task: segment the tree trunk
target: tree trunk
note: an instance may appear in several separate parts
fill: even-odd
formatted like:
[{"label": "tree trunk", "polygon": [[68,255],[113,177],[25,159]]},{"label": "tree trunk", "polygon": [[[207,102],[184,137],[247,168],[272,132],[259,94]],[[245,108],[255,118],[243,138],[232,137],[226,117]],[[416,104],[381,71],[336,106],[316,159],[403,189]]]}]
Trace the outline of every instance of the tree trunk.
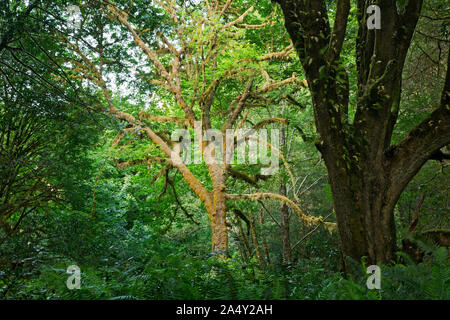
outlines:
[{"label": "tree trunk", "polygon": [[[283,250],[282,263],[287,264],[291,262],[291,254],[290,231],[290,223],[289,210],[287,204],[283,202],[281,206],[281,221],[280,228],[281,226],[282,246]],[[280,143],[283,153],[286,154],[286,131],[284,126],[281,127]],[[287,196],[286,184],[284,181],[284,176],[282,173],[280,181],[280,189],[279,191],[282,196]]]},{"label": "tree trunk", "polygon": [[374,172],[351,172],[343,176],[336,175],[332,168],[329,172],[329,181],[332,191],[339,232],[341,252],[345,270],[347,256],[352,258],[359,262],[363,256],[367,256],[369,264],[388,263],[393,259],[396,246],[396,238],[393,211],[396,200],[392,195],[392,189],[386,179],[373,175]]},{"label": "tree trunk", "polygon": [[212,196],[212,207],[207,208],[211,222],[212,238],[212,247],[213,251],[221,255],[227,256],[228,252],[228,235],[226,215],[226,188],[225,184],[226,178],[224,171],[218,164],[212,164],[208,166],[213,185]]},{"label": "tree trunk", "polygon": [[251,229],[251,233],[255,254],[259,263],[261,267],[264,267],[264,263],[259,246],[258,236],[257,233],[256,229],[254,216],[253,213],[251,213],[249,214],[249,218]]},{"label": "tree trunk", "polygon": [[215,213],[215,221],[213,225],[212,236],[213,247],[213,251],[226,256],[228,253],[228,234],[227,230],[225,214],[221,213]]},{"label": "tree trunk", "polygon": [[[281,235],[282,239],[283,257],[283,264],[287,264],[291,262],[291,254],[290,231],[290,220],[288,207],[284,202],[281,206]],[[286,186],[283,182],[280,187],[280,194],[286,196]]]},{"label": "tree trunk", "polygon": [[[263,235],[262,240],[262,246],[265,257],[265,263],[266,265],[270,265],[270,257],[268,248],[266,240]],[[260,226],[263,226],[264,224],[264,216],[262,210],[260,210],[259,215],[259,222]]]},{"label": "tree trunk", "polygon": [[237,225],[239,230],[238,234],[240,246],[242,247],[242,255],[245,261],[248,261],[250,256],[251,256],[251,251],[250,247],[249,242],[245,234],[241,224],[240,222],[237,222]]},{"label": "tree trunk", "polygon": [[223,192],[223,196],[216,194],[214,204],[214,208],[208,212],[210,217],[211,222],[212,240],[212,250],[218,254],[225,255],[225,257],[228,253],[228,234],[226,222],[226,212],[225,195]]}]

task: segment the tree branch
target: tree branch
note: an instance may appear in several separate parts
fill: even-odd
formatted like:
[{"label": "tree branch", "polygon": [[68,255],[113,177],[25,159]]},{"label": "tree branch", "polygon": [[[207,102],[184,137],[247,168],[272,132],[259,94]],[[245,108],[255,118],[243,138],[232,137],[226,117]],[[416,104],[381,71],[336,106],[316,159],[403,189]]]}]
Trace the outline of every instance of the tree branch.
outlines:
[{"label": "tree branch", "polygon": [[282,195],[273,193],[254,193],[252,194],[227,194],[226,197],[227,199],[236,200],[248,199],[251,200],[270,199],[274,199],[286,204],[293,208],[297,214],[300,220],[309,225],[313,225],[323,223],[323,217],[308,216],[304,214],[302,210],[300,209],[298,205],[288,198]]},{"label": "tree branch", "polygon": [[333,31],[331,35],[330,42],[326,55],[326,59],[331,66],[337,58],[339,58],[344,40],[347,27],[347,23],[350,9],[350,0],[339,0],[337,4],[337,9],[333,29]]},{"label": "tree branch", "polygon": [[233,176],[234,178],[242,180],[252,185],[257,187],[258,185],[258,181],[261,180],[266,180],[270,177],[257,174],[255,177],[251,177],[242,172],[235,169],[230,166],[228,167],[227,168],[227,172]]},{"label": "tree branch", "polygon": [[[427,160],[433,158],[440,149],[450,143],[450,67],[447,67],[446,79],[442,93],[440,107],[433,112],[410,132],[408,136],[401,142],[397,145],[390,148],[386,151],[385,156],[390,166],[390,171],[391,177],[399,178],[396,182],[401,186],[405,186],[419,170]],[[450,51],[448,57],[448,66],[450,66]]]}]

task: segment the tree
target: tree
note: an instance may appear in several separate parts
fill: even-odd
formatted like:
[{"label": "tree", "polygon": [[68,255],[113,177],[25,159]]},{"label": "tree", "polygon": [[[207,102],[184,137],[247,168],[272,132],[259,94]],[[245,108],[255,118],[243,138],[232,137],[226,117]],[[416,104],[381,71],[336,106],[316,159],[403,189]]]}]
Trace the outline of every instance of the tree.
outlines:
[{"label": "tree", "polygon": [[46,35],[53,27],[52,19],[41,19],[42,13],[41,1],[32,1],[25,3],[18,1],[5,1],[0,4],[0,169],[0,228],[8,235],[21,228],[28,229],[21,225],[31,215],[48,212],[50,207],[63,202],[74,204],[75,194],[80,195],[80,190],[72,193],[75,176],[88,167],[87,157],[79,156],[96,137],[99,117],[91,113],[85,108],[78,108],[82,103],[80,96],[88,93],[80,90],[77,81],[67,81],[65,88],[53,79],[58,75],[64,78],[64,73],[58,62],[58,56],[61,52],[57,42]]},{"label": "tree", "polygon": [[326,163],[339,230],[341,250],[344,260],[348,256],[360,261],[363,256],[367,256],[370,263],[388,263],[393,259],[396,246],[396,237],[393,211],[401,193],[425,162],[435,157],[450,141],[450,72],[448,68],[439,106],[411,130],[406,138],[396,144],[391,143],[395,126],[398,119],[401,101],[403,68],[422,6],[422,0],[399,1],[387,0],[376,1],[382,13],[381,29],[368,30],[366,12],[372,1],[358,0],[356,6],[357,30],[355,55],[357,84],[356,93],[356,106],[353,117],[349,117],[352,88],[349,83],[349,72],[343,67],[342,50],[348,32],[348,23],[353,5],[350,0],[338,0],[331,28],[329,13],[331,6],[324,0],[275,0],[281,5],[285,18],[285,26],[292,40],[303,67],[312,97],[316,125],[320,138],[316,145]]},{"label": "tree", "polygon": [[[322,223],[322,218],[306,216],[296,203],[285,196],[266,192],[251,194],[228,194],[226,183],[230,176],[255,184],[265,177],[258,174],[253,177],[232,167],[227,159],[230,155],[228,147],[242,143],[251,136],[251,132],[273,123],[287,123],[284,119],[277,118],[265,119],[257,123],[242,137],[233,136],[231,141],[227,141],[225,136],[226,130],[243,128],[252,107],[257,107],[258,103],[267,101],[267,95],[272,94],[284,86],[305,86],[305,82],[299,81],[295,74],[285,79],[273,80],[265,68],[268,62],[292,54],[292,45],[281,51],[261,54],[248,42],[242,41],[243,31],[267,27],[269,22],[254,24],[243,23],[255,8],[251,7],[241,10],[232,7],[232,1],[205,1],[198,5],[184,2],[180,5],[173,1],[159,1],[155,10],[166,23],[166,30],[149,34],[149,30],[142,27],[143,23],[135,14],[107,1],[96,1],[90,14],[86,11],[85,21],[96,21],[97,34],[90,33],[96,43],[87,44],[75,31],[71,36],[58,31],[58,37],[66,46],[70,55],[66,60],[72,67],[68,71],[73,77],[87,80],[99,89],[107,106],[106,110],[116,118],[124,122],[126,127],[121,130],[114,141],[115,146],[121,144],[125,137],[133,144],[143,140],[147,143],[141,152],[142,158],[116,161],[119,169],[139,165],[159,164],[163,167],[156,178],[163,176],[169,185],[167,171],[173,169],[181,173],[184,180],[203,203],[208,213],[211,226],[213,251],[224,253],[228,252],[227,211],[226,200],[248,198],[255,200],[263,198],[275,198],[292,206],[305,223]],[[138,74],[137,80],[152,86],[153,94],[159,101],[159,107],[149,111],[140,106],[138,111],[128,112],[121,110],[106,78],[114,71],[111,66],[129,63],[134,67],[138,67],[138,60],[147,68],[132,71]],[[168,130],[180,125],[194,132],[201,154],[205,158],[209,181],[202,181],[182,159],[181,140],[171,141],[167,134]],[[124,47],[127,37],[132,37],[132,41],[127,44],[130,52],[121,62],[109,55],[112,44],[108,37],[112,29],[120,35]],[[222,143],[221,150],[216,145],[216,141],[206,133],[213,128],[220,128]],[[272,154],[280,151],[270,146]],[[96,106],[96,110],[104,110],[103,106]],[[95,14],[101,9],[101,17]],[[201,126],[196,125],[201,119]]]}]

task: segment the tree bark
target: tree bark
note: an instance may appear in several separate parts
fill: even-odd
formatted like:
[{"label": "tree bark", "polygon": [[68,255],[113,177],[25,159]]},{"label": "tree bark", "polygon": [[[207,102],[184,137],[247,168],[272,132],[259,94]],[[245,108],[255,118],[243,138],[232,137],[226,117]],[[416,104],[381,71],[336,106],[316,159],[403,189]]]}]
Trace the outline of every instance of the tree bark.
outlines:
[{"label": "tree bark", "polygon": [[212,247],[213,251],[219,254],[227,256],[228,252],[228,232],[226,222],[226,205],[225,194],[224,190],[220,191],[216,190],[213,193],[213,200],[214,198],[213,207],[208,211],[210,218],[211,222],[212,238]]},{"label": "tree bark", "polygon": [[[208,166],[209,173],[213,184],[213,190],[211,191],[212,199],[212,206],[207,207],[211,223],[212,237],[212,248],[215,253],[226,256],[228,253],[228,240],[227,219],[226,215],[227,211],[226,204],[226,174],[223,168],[216,163],[210,163]],[[213,156],[215,159],[215,154],[213,151]]]},{"label": "tree bark", "polygon": [[340,244],[345,269],[347,255],[359,262],[362,257],[366,256],[371,264],[379,262],[388,263],[394,258],[394,253],[396,248],[395,227],[393,215],[393,209],[398,198],[392,197],[392,186],[390,186],[390,180],[385,177],[383,173],[377,174],[375,170],[364,175],[359,172],[337,173],[332,168],[329,172],[329,182],[331,186],[340,239]]}]

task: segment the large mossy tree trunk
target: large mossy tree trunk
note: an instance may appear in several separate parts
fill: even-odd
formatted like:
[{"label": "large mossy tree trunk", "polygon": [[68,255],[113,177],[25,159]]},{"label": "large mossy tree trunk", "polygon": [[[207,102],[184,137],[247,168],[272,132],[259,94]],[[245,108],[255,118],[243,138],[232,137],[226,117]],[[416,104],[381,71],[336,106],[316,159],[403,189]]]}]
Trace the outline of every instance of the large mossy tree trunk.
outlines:
[{"label": "large mossy tree trunk", "polygon": [[396,241],[393,211],[397,199],[393,195],[390,179],[385,174],[384,170],[380,169],[380,174],[376,175],[376,169],[365,172],[330,169],[329,174],[329,180],[332,190],[335,211],[337,218],[341,249],[343,256],[350,256],[358,261],[364,256],[368,257],[370,263],[382,262],[387,264],[394,256]]},{"label": "large mossy tree trunk", "polygon": [[350,0],[338,0],[334,26],[331,28],[325,0],[275,0],[280,4],[285,17],[285,24],[302,64],[312,97],[316,128],[320,137],[316,145],[325,160],[337,218],[344,269],[348,270],[345,263],[347,256],[359,261],[366,255],[369,263],[388,263],[393,259],[396,246],[395,228],[393,210],[403,190],[427,160],[432,159],[441,148],[450,143],[450,78],[448,69],[440,106],[413,129],[405,139],[395,146],[390,143],[399,112],[403,68],[422,5],[422,0],[409,0],[401,7],[393,0],[378,0],[382,15],[381,30],[369,30],[366,25],[367,17],[366,11],[371,1],[357,0],[358,33],[356,43],[357,108],[353,119],[348,118],[348,109],[350,92],[348,74],[340,57],[345,38],[350,8]]}]

